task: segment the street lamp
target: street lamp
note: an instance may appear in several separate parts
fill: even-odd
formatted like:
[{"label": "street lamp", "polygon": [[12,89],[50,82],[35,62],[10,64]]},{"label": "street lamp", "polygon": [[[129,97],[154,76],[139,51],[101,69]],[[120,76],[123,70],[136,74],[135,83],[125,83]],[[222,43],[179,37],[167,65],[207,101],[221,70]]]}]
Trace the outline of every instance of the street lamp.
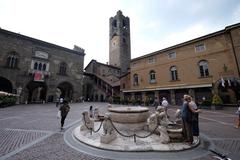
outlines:
[{"label": "street lamp", "polygon": [[17,89],[17,102],[15,103],[20,104],[20,101],[21,97],[20,96],[22,92],[22,87],[20,85]]}]

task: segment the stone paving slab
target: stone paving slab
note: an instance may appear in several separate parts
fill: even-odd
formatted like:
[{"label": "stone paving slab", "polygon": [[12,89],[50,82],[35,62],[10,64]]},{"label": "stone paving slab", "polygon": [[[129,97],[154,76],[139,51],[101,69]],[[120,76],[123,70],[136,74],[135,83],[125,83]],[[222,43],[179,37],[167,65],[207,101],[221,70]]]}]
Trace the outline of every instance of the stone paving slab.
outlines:
[{"label": "stone paving slab", "polygon": [[66,145],[63,139],[63,134],[61,133],[56,133],[51,136],[40,142],[34,145],[30,148],[28,148],[8,158],[7,160],[85,160],[89,159],[96,160],[102,160],[105,158],[100,158],[96,157],[86,154],[78,152]]},{"label": "stone paving slab", "polygon": [[24,130],[16,129],[0,129],[0,158],[22,147],[38,139],[47,135],[47,134],[51,134],[48,132],[44,132]]}]

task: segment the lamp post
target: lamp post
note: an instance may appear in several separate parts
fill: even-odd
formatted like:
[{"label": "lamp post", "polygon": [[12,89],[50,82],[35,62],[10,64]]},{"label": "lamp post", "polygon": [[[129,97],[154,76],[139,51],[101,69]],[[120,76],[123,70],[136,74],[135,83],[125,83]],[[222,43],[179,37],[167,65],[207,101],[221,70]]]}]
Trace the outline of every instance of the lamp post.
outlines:
[{"label": "lamp post", "polygon": [[17,89],[17,100],[16,104],[20,104],[21,96],[22,91],[22,87],[20,85]]}]

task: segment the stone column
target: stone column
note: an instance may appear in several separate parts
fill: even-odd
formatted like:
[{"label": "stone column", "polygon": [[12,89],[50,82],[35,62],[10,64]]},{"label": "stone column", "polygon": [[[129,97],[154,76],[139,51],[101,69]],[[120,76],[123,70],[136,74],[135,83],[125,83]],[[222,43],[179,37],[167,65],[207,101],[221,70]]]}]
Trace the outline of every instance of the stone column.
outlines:
[{"label": "stone column", "polygon": [[175,90],[173,88],[171,91],[170,89],[171,102],[172,105],[176,105],[175,92]]},{"label": "stone column", "polygon": [[145,104],[146,98],[146,93],[144,92],[142,92],[142,100]]},{"label": "stone column", "polygon": [[135,93],[133,91],[131,94],[131,101],[135,100]]},{"label": "stone column", "polygon": [[154,94],[154,101],[155,99],[156,98],[157,98],[157,102],[160,103],[159,95],[159,91],[154,91],[155,96]]}]

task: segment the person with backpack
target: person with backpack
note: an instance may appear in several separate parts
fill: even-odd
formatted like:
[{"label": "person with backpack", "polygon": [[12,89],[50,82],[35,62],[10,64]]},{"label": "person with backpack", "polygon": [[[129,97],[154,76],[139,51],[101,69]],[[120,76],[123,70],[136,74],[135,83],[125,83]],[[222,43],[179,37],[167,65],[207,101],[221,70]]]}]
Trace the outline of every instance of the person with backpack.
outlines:
[{"label": "person with backpack", "polygon": [[69,111],[70,111],[70,107],[68,103],[68,101],[64,100],[62,105],[61,106],[59,110],[61,111],[61,130],[63,130],[63,125],[64,127],[65,120],[67,116]]}]

